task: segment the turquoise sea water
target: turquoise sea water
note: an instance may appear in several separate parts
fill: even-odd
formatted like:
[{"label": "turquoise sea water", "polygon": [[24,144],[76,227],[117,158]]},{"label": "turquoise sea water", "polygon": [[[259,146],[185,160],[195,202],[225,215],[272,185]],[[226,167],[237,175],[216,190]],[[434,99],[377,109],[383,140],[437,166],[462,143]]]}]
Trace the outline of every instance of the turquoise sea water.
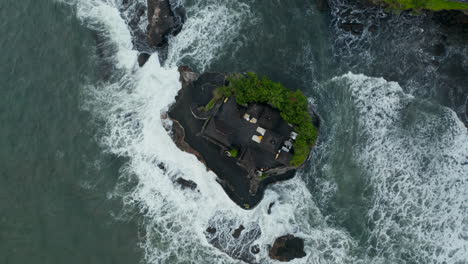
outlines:
[{"label": "turquoise sea water", "polygon": [[95,41],[91,32],[82,25],[69,7],[54,1],[8,1],[1,2],[1,60],[0,77],[1,81],[0,120],[0,263],[10,264],[25,263],[136,263],[141,256],[137,246],[138,229],[133,222],[116,221],[112,214],[119,214],[120,202],[108,199],[108,194],[114,186],[121,161],[111,156],[102,153],[95,140],[95,129],[90,123],[89,115],[80,110],[81,85],[97,79],[97,67],[95,55]]},{"label": "turquoise sea water", "polygon": [[[194,0],[176,1],[187,7],[187,21],[181,33],[170,41],[168,60],[161,68],[154,55],[142,69],[136,66],[136,53],[132,48],[132,36],[126,25],[136,5],[145,5],[145,1],[82,0],[78,1],[7,1],[0,2],[1,26],[0,81],[0,263],[239,263],[232,257],[248,251],[250,245],[258,244],[262,252],[255,258],[260,263],[269,263],[267,249],[276,236],[292,233],[304,238],[307,256],[295,263],[467,263],[468,238],[468,135],[458,115],[442,105],[457,106],[464,93],[466,48],[459,43],[467,36],[461,33],[451,35],[427,17],[386,15],[380,10],[345,1],[331,1],[332,13],[320,13],[312,1],[262,1]],[[303,90],[317,108],[324,121],[319,145],[314,151],[310,163],[291,181],[272,186],[259,206],[250,212],[240,209],[227,198],[215,180],[194,157],[177,150],[163,127],[170,125],[160,117],[172,102],[179,88],[176,66],[185,64],[197,70],[230,72],[251,70],[267,75],[289,87]],[[214,225],[220,233],[219,242],[225,254],[208,244],[204,229]],[[363,35],[357,36],[340,29],[340,22],[366,22]],[[172,181],[179,176],[193,180],[198,184],[200,192],[183,191]],[[444,55],[433,56],[429,48],[441,41],[447,46]],[[239,239],[234,239],[229,232],[241,224],[247,228]],[[372,24],[378,24],[377,33],[371,34],[367,28]],[[266,210],[273,201],[272,214]]]}]

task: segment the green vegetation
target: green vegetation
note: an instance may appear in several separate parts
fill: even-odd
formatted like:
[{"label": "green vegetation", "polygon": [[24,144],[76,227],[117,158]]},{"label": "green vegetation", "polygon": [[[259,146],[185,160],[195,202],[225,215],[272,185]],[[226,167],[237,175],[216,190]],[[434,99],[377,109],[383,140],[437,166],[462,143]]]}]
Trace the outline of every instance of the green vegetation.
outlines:
[{"label": "green vegetation", "polygon": [[468,3],[464,3],[444,0],[378,0],[373,2],[382,2],[386,3],[391,7],[396,9],[405,10],[411,9],[416,10],[420,10],[425,9],[434,11],[447,10],[468,10]]},{"label": "green vegetation", "polygon": [[232,157],[236,158],[238,156],[239,152],[240,151],[236,148],[232,149],[229,151],[229,152],[231,156]]},{"label": "green vegetation", "polygon": [[295,130],[299,135],[294,144],[294,155],[291,161],[291,165],[298,166],[305,162],[309,154],[311,148],[316,142],[318,135],[317,129],[312,123],[312,118],[309,112],[307,98],[300,90],[292,91],[284,87],[282,84],[272,81],[266,77],[260,77],[254,73],[247,73],[247,75],[236,75],[229,78],[230,85],[218,88],[216,92],[226,97],[235,96],[237,103],[242,105],[246,105],[251,102],[266,103],[279,110],[283,119],[287,122],[295,126]]},{"label": "green vegetation", "polygon": [[265,173],[262,173],[260,176],[260,178],[261,180],[266,179],[269,175]]},{"label": "green vegetation", "polygon": [[219,100],[223,98],[223,94],[221,93],[219,89],[215,89],[213,92],[213,98],[208,102],[204,108],[204,111],[210,111],[216,104]]},{"label": "green vegetation", "polygon": [[218,100],[218,98],[217,100],[214,96],[207,104],[203,109],[205,110],[203,111],[208,111],[212,109],[215,105]]}]

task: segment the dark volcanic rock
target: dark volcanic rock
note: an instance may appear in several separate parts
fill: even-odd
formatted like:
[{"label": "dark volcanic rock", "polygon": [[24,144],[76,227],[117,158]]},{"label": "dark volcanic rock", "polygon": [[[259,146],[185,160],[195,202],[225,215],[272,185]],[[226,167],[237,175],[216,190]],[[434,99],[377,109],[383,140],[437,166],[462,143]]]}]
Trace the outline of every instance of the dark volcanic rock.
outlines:
[{"label": "dark volcanic rock", "polygon": [[258,245],[253,245],[255,246],[252,246],[250,250],[252,254],[258,254],[260,251],[260,249]]},{"label": "dark volcanic rock", "polygon": [[305,256],[304,247],[304,243],[303,239],[295,237],[292,235],[286,235],[276,239],[274,243],[272,248],[270,249],[269,254],[270,258],[275,259],[281,261],[289,261],[296,258],[301,258]]},{"label": "dark volcanic rock", "polygon": [[147,53],[140,53],[138,56],[138,63],[140,67],[141,67],[147,62],[151,55]]},{"label": "dark volcanic rock", "polygon": [[466,97],[465,106],[465,122],[468,123],[468,96]]},{"label": "dark volcanic rock", "polygon": [[161,47],[167,44],[167,39],[170,34],[177,34],[180,30],[184,19],[176,15],[171,6],[169,0],[147,0],[148,8],[148,27],[147,29],[148,39],[151,47]]},{"label": "dark volcanic rock", "polygon": [[217,231],[217,229],[213,227],[208,227],[206,230],[207,233],[211,234],[215,234]]},{"label": "dark volcanic rock", "polygon": [[271,210],[272,208],[275,204],[275,202],[271,202],[273,203],[270,203],[267,211],[268,214],[271,214]]},{"label": "dark volcanic rock", "polygon": [[359,35],[363,33],[364,29],[364,25],[360,23],[343,23],[339,26],[344,30],[350,32],[355,35]]},{"label": "dark volcanic rock", "polygon": [[176,182],[184,189],[188,188],[194,190],[197,188],[197,184],[194,182],[190,180],[187,180],[183,178],[177,178]]},{"label": "dark volcanic rock", "polygon": [[245,228],[243,225],[240,225],[239,228],[235,229],[232,235],[235,238],[239,238],[239,236],[240,236],[242,232]]},{"label": "dark volcanic rock", "polygon": [[180,67],[179,69],[182,88],[176,98],[176,102],[168,112],[168,116],[174,121],[173,130],[173,139],[178,147],[187,152],[195,154],[206,166],[208,170],[212,170],[218,177],[218,181],[231,199],[242,208],[248,209],[252,209],[260,202],[263,197],[264,191],[269,184],[279,181],[290,179],[294,177],[295,171],[294,170],[281,174],[271,176],[261,182],[256,193],[252,195],[249,188],[251,179],[249,178],[246,170],[238,165],[235,161],[227,157],[223,156],[219,147],[209,142],[199,135],[205,121],[196,119],[192,114],[191,107],[194,103],[198,105],[206,105],[212,98],[212,93],[215,88],[227,84],[227,74],[219,73],[206,73],[200,74],[194,73],[189,67]]}]

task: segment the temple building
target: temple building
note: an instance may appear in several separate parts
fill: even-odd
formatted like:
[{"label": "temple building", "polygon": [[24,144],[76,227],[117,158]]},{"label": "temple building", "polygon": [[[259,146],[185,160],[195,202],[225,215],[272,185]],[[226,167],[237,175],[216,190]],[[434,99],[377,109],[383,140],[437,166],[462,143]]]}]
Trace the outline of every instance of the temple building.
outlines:
[{"label": "temple building", "polygon": [[279,111],[265,104],[254,103],[250,104],[246,107],[237,104],[235,98],[229,98],[217,105],[217,110],[205,123],[200,134],[207,140],[219,146],[221,149],[220,153],[230,156],[234,149],[238,165],[243,167],[248,171],[249,175],[255,175],[260,176],[265,173],[269,173],[276,169],[290,167],[290,162],[294,153],[293,144],[294,140],[297,136],[293,129],[293,127],[283,120]]}]

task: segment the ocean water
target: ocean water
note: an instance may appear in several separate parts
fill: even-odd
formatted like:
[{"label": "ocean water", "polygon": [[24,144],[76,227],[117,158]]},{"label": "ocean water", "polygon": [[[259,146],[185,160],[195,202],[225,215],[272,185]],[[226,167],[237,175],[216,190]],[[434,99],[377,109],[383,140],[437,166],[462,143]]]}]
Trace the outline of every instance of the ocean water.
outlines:
[{"label": "ocean water", "polygon": [[[250,258],[257,263],[272,263],[266,250],[276,237],[289,233],[304,238],[307,256],[291,263],[468,263],[468,136],[459,114],[446,106],[457,106],[452,94],[434,94],[447,76],[417,64],[425,59],[424,53],[410,67],[408,58],[399,60],[387,54],[416,49],[425,43],[424,37],[417,41],[403,29],[415,32],[428,25],[425,17],[405,16],[379,20],[381,32],[369,38],[355,36],[340,29],[339,22],[350,17],[337,11],[354,8],[352,15],[381,11],[344,2],[331,2],[332,14],[320,13],[310,0],[276,1],[186,0],[176,1],[187,8],[187,20],[181,33],[170,39],[168,58],[161,66],[155,55],[140,69],[136,62],[137,53],[132,46],[132,34],[126,23],[132,8],[123,8],[119,0],[67,0],[42,3],[38,1],[2,2],[3,31],[1,60],[4,64],[0,75],[3,81],[0,114],[1,119],[0,250],[4,263],[240,263],[235,258],[250,251],[250,246],[259,245],[260,253]],[[197,70],[229,72],[250,70],[265,74],[289,87],[303,90],[324,120],[320,141],[307,165],[293,180],[273,185],[266,191],[264,200],[253,210],[242,210],[230,200],[216,181],[216,175],[207,171],[194,156],[178,150],[166,130],[172,124],[163,117],[180,88],[177,68],[186,64]],[[455,76],[467,68],[454,57],[467,52],[453,37],[447,37],[451,44],[443,61]],[[197,183],[199,191],[183,190],[173,182],[181,176]],[[218,231],[214,238],[223,250],[215,249],[207,239],[205,229],[213,225]],[[237,240],[230,233],[241,224],[247,228]],[[463,92],[464,78],[452,80],[451,85]],[[389,75],[388,70],[400,66],[405,74]],[[389,45],[388,36],[400,40],[399,45]],[[145,5],[147,1],[137,0],[129,5]],[[424,74],[432,76],[430,81],[422,82]],[[442,28],[434,28],[435,33],[446,34]],[[414,79],[406,67],[414,68]],[[271,215],[266,212],[273,201]],[[145,28],[147,21],[143,20],[139,26]]]}]

